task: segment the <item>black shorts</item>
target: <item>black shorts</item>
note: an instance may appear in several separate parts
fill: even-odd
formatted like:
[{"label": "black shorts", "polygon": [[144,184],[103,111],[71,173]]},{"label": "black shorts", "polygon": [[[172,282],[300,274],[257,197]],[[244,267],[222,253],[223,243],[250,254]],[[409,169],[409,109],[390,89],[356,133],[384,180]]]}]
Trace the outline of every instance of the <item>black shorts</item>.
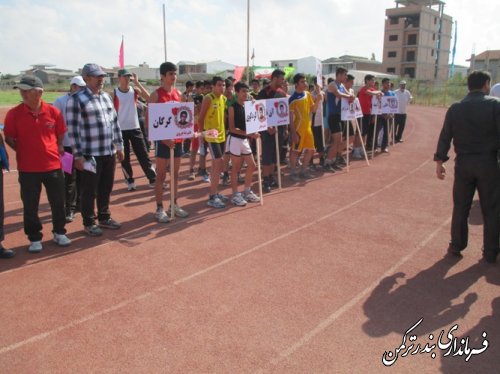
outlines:
[{"label": "black shorts", "polygon": [[312,126],[312,130],[314,138],[314,142],[315,146],[317,152],[322,152],[324,151],[323,140],[323,136],[322,134],[323,130],[323,126]]},{"label": "black shorts", "polygon": [[342,132],[341,118],[341,114],[330,114],[328,117],[328,124],[331,134],[334,134]]},{"label": "black shorts", "polygon": [[351,122],[349,121],[343,121],[341,122],[342,126],[342,133],[344,138],[348,137],[347,136],[347,126],[349,126],[349,137],[355,136],[354,135],[354,129]]},{"label": "black shorts", "polygon": [[[159,141],[156,142],[156,147],[155,156],[161,158],[166,159],[170,159],[170,147],[164,144]],[[183,148],[183,144],[181,143],[175,143],[174,150],[174,158],[177,158],[182,157],[183,153],[184,155]]]},{"label": "black shorts", "polygon": [[211,155],[214,160],[222,158],[224,153],[224,148],[223,148],[225,143],[219,143],[211,142],[207,142],[207,146],[209,150]]}]

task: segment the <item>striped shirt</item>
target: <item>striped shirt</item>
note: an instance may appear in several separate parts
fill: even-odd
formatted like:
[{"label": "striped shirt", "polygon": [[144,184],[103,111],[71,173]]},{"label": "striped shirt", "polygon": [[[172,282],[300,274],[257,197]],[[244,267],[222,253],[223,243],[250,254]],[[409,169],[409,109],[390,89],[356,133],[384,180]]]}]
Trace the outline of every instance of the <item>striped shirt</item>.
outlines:
[{"label": "striped shirt", "polygon": [[69,98],[66,108],[66,116],[68,129],[68,133],[74,156],[76,157],[89,156],[106,156],[113,155],[115,151],[123,149],[123,143],[120,128],[118,124],[117,115],[111,97],[106,93],[93,94],[88,87],[78,92]]}]

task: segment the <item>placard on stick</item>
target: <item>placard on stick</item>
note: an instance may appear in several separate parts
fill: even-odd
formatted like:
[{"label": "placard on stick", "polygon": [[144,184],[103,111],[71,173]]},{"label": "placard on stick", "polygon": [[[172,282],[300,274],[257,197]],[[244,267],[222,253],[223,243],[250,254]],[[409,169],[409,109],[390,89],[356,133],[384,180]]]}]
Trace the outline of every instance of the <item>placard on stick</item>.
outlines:
[{"label": "placard on stick", "polygon": [[354,98],[356,99],[350,103],[348,99],[342,97],[341,102],[341,120],[344,121],[349,121],[357,119],[355,118],[359,118],[363,117],[363,114],[361,108],[360,103],[358,98]]},{"label": "placard on stick", "polygon": [[290,122],[289,104],[287,98],[276,98],[274,99],[266,99],[267,117],[267,123],[268,127],[288,125]]},{"label": "placard on stick", "polygon": [[245,110],[246,130],[247,134],[251,134],[262,131],[266,130],[268,126],[266,110],[266,100],[259,100],[255,101],[245,101]]},{"label": "placard on stick", "polygon": [[169,103],[153,103],[148,105],[148,117],[149,139],[152,140],[156,140],[179,139],[190,138],[194,136],[194,102],[171,102]]},{"label": "placard on stick", "polygon": [[382,114],[395,114],[399,112],[399,109],[398,100],[396,96],[383,96],[381,102],[381,110]]},{"label": "placard on stick", "polygon": [[381,107],[382,109],[382,105],[381,98],[377,96],[374,96],[373,95],[371,104],[372,102],[371,114],[374,115],[378,115],[382,114]]}]

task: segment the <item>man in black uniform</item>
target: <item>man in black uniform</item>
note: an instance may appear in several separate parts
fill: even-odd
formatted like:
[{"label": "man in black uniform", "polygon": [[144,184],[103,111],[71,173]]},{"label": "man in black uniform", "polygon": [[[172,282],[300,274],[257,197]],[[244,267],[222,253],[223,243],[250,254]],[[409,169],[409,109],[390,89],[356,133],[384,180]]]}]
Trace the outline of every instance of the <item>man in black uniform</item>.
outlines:
[{"label": "man in black uniform", "polygon": [[499,236],[500,232],[499,205],[500,172],[497,162],[497,154],[500,142],[500,100],[487,96],[490,89],[490,73],[479,71],[473,71],[468,78],[469,93],[461,102],[453,104],[447,111],[443,127],[437,145],[437,150],[434,156],[436,163],[436,174],[439,179],[444,179],[446,170],[443,164],[450,158],[447,156],[452,139],[456,155],[455,166],[455,176],[453,190],[453,211],[451,227],[451,239],[448,251],[451,255],[461,256],[461,251],[467,247],[468,237],[468,218],[475,190],[478,190],[484,225],[483,238],[484,248],[483,257],[487,262],[494,263],[499,252]]},{"label": "man in black uniform", "polygon": [[[272,187],[276,187],[277,185],[276,181],[274,180],[273,173],[277,164],[276,143],[275,133],[278,131],[278,140],[279,144],[283,144],[283,140],[285,136],[285,126],[281,126],[277,127],[268,127],[267,130],[260,132],[262,144],[262,169],[263,183],[262,181],[263,192],[270,192]],[[286,94],[281,87],[285,79],[285,72],[279,69],[275,69],[272,74],[270,84],[263,88],[258,95],[257,99],[270,99],[286,97]],[[278,166],[278,172],[280,172],[279,164]]]}]

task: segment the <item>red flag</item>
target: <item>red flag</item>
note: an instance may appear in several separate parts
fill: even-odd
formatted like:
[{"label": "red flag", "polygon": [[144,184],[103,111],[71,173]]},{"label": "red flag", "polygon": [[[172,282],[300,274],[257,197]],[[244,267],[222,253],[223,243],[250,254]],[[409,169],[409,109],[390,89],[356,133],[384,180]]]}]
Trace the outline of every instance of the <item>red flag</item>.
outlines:
[{"label": "red flag", "polygon": [[236,82],[240,82],[243,77],[245,67],[236,66],[234,72],[235,83]]},{"label": "red flag", "polygon": [[122,40],[119,52],[119,66],[120,68],[124,68],[124,41],[122,36]]}]

